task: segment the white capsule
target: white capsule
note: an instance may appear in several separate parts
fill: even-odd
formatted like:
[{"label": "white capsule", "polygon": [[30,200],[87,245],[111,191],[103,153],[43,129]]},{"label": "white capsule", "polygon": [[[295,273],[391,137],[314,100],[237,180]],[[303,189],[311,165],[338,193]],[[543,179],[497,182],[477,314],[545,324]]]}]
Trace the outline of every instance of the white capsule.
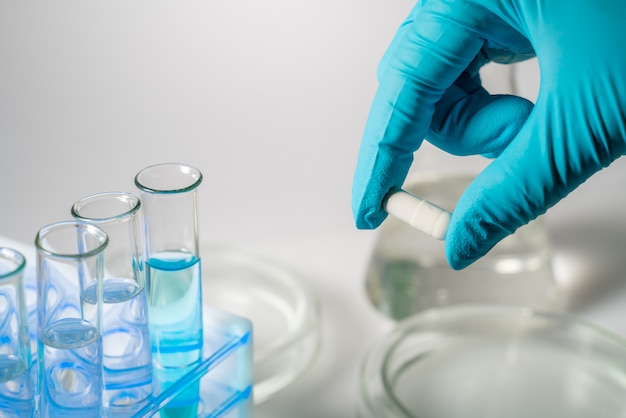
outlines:
[{"label": "white capsule", "polygon": [[418,197],[403,190],[399,190],[388,195],[383,204],[385,211],[410,225],[415,228],[428,234],[437,239],[442,240],[445,238],[451,215],[448,211],[428,201]]}]

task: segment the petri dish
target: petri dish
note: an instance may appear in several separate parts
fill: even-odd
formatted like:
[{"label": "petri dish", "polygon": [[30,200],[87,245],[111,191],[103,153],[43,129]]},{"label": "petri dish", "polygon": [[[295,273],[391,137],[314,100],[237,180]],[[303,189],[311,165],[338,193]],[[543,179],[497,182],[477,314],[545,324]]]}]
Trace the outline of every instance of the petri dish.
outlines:
[{"label": "petri dish", "polygon": [[319,346],[319,306],[317,298],[304,284],[301,278],[273,261],[244,250],[216,245],[202,245],[200,250],[202,262],[203,303],[251,320],[253,329],[253,347],[254,403],[259,404],[269,399],[276,393],[287,386],[306,371],[313,362]]},{"label": "petri dish", "polygon": [[516,418],[553,418],[626,417],[626,340],[574,317],[563,314],[509,306],[455,305],[428,310],[399,322],[396,328],[368,352],[362,365],[357,411],[360,418],[408,417],[435,418],[499,417]]}]

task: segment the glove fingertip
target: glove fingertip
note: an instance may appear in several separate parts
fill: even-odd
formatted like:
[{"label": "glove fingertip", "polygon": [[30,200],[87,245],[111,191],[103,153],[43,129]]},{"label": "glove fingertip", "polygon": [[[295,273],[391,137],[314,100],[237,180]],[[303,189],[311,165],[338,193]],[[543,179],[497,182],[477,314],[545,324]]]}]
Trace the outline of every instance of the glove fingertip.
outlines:
[{"label": "glove fingertip", "polygon": [[446,257],[451,268],[455,270],[461,270],[466,268],[487,254],[506,234],[505,230],[494,223],[490,222],[481,215],[482,211],[474,210],[476,205],[471,205],[470,210],[464,211],[458,204],[451,218],[447,234],[445,247]]},{"label": "glove fingertip", "polygon": [[[374,229],[381,225],[386,218],[388,214],[382,210],[375,211],[371,209],[357,208],[354,214],[356,226],[359,229],[367,230],[368,229]],[[370,208],[373,206],[367,206]]]},{"label": "glove fingertip", "polygon": [[475,262],[479,257],[471,255],[472,250],[475,246],[475,240],[471,239],[468,235],[454,230],[454,226],[451,221],[447,234],[445,248],[446,256],[448,263],[453,270],[460,270],[464,269]]}]

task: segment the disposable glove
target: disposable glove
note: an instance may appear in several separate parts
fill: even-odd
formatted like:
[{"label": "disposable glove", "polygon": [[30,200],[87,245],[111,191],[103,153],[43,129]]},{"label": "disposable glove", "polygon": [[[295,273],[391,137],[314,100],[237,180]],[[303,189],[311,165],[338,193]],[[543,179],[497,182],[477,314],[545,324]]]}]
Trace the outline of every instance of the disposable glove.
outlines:
[{"label": "disposable glove", "polygon": [[[456,206],[446,236],[446,255],[452,268],[461,269],[483,256],[498,242],[551,207],[591,176],[625,153],[626,147],[626,2],[619,0],[431,0],[418,3],[397,33],[381,62],[378,75],[379,84],[364,131],[353,184],[353,209],[357,228],[374,229],[387,217],[381,205],[387,193],[401,187],[412,163],[413,155],[424,139],[447,152],[458,155],[480,154],[494,158],[465,191]],[[491,95],[481,86],[478,71],[486,62],[511,63],[537,55],[541,80],[536,104],[515,96]]]}]

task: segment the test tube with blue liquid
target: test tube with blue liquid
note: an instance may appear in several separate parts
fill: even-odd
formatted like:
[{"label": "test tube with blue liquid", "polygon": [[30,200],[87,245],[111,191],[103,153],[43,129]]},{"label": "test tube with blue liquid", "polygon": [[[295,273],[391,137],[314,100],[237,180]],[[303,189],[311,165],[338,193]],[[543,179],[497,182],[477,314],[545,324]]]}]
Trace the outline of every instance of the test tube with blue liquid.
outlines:
[{"label": "test tube with blue liquid", "polygon": [[[146,167],[135,176],[135,184],[140,191],[144,214],[146,249],[146,274],[149,323],[155,377],[162,391],[185,376],[201,359],[203,342],[201,272],[198,237],[197,206],[197,191],[203,177],[199,169],[185,164],[165,163]],[[199,386],[196,381],[181,393],[161,411],[161,417],[196,417],[199,399]]]},{"label": "test tube with blue liquid", "polygon": [[104,231],[96,226],[77,221],[65,221],[49,225],[39,230],[35,240],[37,252],[38,334],[38,355],[39,381],[38,386],[39,416],[49,418],[100,418],[102,414],[102,339],[101,334],[102,312],[102,280],[104,261],[104,250],[108,244],[108,237]]}]

